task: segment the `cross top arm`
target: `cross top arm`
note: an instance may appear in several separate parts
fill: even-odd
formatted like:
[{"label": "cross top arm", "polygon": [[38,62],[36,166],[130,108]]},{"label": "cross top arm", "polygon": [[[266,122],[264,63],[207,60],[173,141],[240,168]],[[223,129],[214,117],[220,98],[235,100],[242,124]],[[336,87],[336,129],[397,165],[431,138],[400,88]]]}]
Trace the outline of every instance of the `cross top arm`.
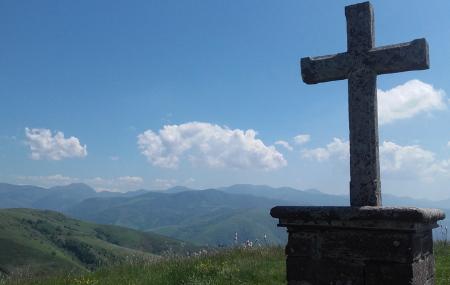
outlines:
[{"label": "cross top arm", "polygon": [[385,46],[373,49],[369,51],[371,63],[377,74],[384,74],[408,71],[429,69],[430,65],[429,58],[429,50],[427,41],[423,38],[419,39],[416,39],[410,42],[400,44]]},{"label": "cross top arm", "polygon": [[378,74],[386,74],[407,71],[428,69],[430,64],[429,59],[428,45],[425,39],[423,38],[409,42],[370,49],[366,53],[358,54],[347,52],[324,56],[314,57],[305,57],[301,59],[301,73],[303,81],[308,84],[314,84],[331,81],[347,79],[350,72],[354,71],[363,66],[373,69]]}]

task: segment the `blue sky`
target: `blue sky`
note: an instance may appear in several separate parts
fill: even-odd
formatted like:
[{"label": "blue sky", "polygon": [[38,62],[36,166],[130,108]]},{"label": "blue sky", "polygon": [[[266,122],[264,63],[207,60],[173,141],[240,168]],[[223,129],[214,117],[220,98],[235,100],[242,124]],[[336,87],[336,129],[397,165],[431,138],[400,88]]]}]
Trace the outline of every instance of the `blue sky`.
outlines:
[{"label": "blue sky", "polygon": [[[142,188],[164,188],[175,185],[203,188],[245,183],[312,188],[331,193],[348,194],[348,117],[346,80],[307,86],[300,80],[299,61],[300,57],[330,54],[346,51],[344,6],[356,2],[348,1],[210,1],[4,1],[0,3],[0,150],[0,181],[48,186],[73,182],[85,182],[100,190],[124,191]],[[437,199],[450,198],[450,138],[449,123],[450,61],[450,1],[373,1],[377,46],[399,43],[425,37],[430,45],[431,70],[378,76],[380,109],[380,144],[383,193]]]}]

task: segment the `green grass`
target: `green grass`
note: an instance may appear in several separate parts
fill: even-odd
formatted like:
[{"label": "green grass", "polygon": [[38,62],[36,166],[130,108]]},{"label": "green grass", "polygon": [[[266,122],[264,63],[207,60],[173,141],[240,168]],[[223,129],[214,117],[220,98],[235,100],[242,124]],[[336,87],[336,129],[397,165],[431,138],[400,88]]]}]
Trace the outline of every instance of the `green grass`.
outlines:
[{"label": "green grass", "polygon": [[436,242],[434,248],[436,267],[436,285],[449,285],[450,283],[450,245],[449,243],[445,244],[442,242]]},{"label": "green grass", "polygon": [[198,257],[182,258],[169,258],[162,261],[132,264],[134,263],[100,269],[94,272],[77,276],[56,277],[36,280],[3,282],[8,285],[24,284],[31,285],[67,285],[71,284],[90,285],[110,284],[131,285],[145,284],[158,285],[218,285],[241,284],[265,284],[270,285],[285,284],[284,272],[285,266],[283,250],[279,247],[227,250],[217,253]]},{"label": "green grass", "polygon": [[[245,249],[236,248],[198,257],[182,258],[167,258],[152,262],[129,262],[121,265],[106,267],[87,274],[67,276],[56,276],[44,279],[40,279],[15,281],[0,281],[0,285],[99,285],[103,284],[114,285],[139,285],[143,284],[160,285],[221,285],[236,284],[285,285],[285,259],[282,247],[265,247],[267,248]],[[435,246],[436,270],[436,285],[450,285],[450,246],[438,242]]]},{"label": "green grass", "polygon": [[151,233],[145,233],[121,227],[95,224],[72,219],[57,212],[28,209],[0,209],[0,274],[17,275],[21,276],[26,275],[34,276],[39,275],[47,276],[56,272],[68,272],[77,273],[88,272],[101,266],[106,266],[131,259],[129,258],[148,260],[158,259],[162,255],[173,253],[184,254],[188,251],[195,251],[199,249],[187,243],[164,237],[160,235]]}]

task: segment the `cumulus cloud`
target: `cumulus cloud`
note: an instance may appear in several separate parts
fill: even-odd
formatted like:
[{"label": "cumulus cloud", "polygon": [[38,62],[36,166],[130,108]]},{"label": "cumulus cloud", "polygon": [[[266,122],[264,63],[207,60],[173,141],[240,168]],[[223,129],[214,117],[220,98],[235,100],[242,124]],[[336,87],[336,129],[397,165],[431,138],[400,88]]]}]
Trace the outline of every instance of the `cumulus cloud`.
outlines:
[{"label": "cumulus cloud", "polygon": [[388,141],[384,141],[380,147],[380,155],[383,162],[383,166],[384,170],[389,171],[396,171],[403,170],[407,171],[411,170],[410,168],[418,169],[422,169],[431,164],[435,162],[435,156],[432,152],[422,149],[419,145],[402,146]]},{"label": "cumulus cloud", "polygon": [[449,160],[440,160],[436,159],[436,154],[417,145],[410,145],[402,146],[385,140],[380,147],[380,164],[383,172],[389,175],[394,175],[399,178],[411,178],[418,177],[423,180],[427,181],[434,180],[437,176],[450,174]]},{"label": "cumulus cloud", "polygon": [[258,169],[271,170],[280,168],[286,165],[287,163],[282,154],[276,150],[274,146],[266,146],[261,140],[256,138],[257,133],[251,129],[245,131],[238,129],[231,129],[208,123],[196,122],[191,122],[178,125],[166,125],[157,132],[148,130],[138,135],[138,146],[142,154],[147,157],[148,161],[155,166],[166,168],[178,168],[181,158],[186,157],[193,163],[210,167],[223,167],[237,169]]},{"label": "cumulus cloud", "polygon": [[431,85],[418,80],[411,80],[402,85],[397,86],[389,90],[385,91],[378,89],[378,101],[379,123],[384,124],[390,123],[397,120],[410,118],[421,113],[428,113],[435,110],[441,110],[446,108],[446,94],[444,90],[440,89],[436,89]]},{"label": "cumulus cloud", "polygon": [[31,158],[35,160],[45,159],[52,160],[60,160],[66,158],[83,157],[87,156],[87,145],[82,146],[78,138],[72,136],[68,138],[65,138],[63,133],[58,131],[53,136],[51,130],[34,128],[33,129],[25,128],[26,142],[31,151]]},{"label": "cumulus cloud", "polygon": [[319,161],[324,161],[329,159],[333,157],[337,157],[339,159],[344,159],[348,158],[349,154],[349,142],[342,140],[338,138],[333,138],[333,141],[328,144],[324,147],[322,147],[311,149],[304,149],[302,152],[302,157],[312,159]]},{"label": "cumulus cloud", "polygon": [[294,137],[294,141],[297,145],[301,145],[306,143],[310,141],[310,135],[308,134],[300,134]]},{"label": "cumulus cloud", "polygon": [[[403,146],[389,141],[385,141],[379,146],[380,164],[381,170],[384,175],[400,179],[413,179],[418,178],[424,181],[431,181],[442,175],[450,175],[450,160],[438,160],[433,152],[425,149],[418,145],[407,145]],[[335,139],[324,147],[303,150],[302,157],[315,160],[321,162],[329,160],[348,160],[349,156],[349,142],[334,137]]]},{"label": "cumulus cloud", "polygon": [[294,150],[293,149],[288,142],[281,140],[276,141],[274,144],[277,145],[279,145],[290,151]]}]

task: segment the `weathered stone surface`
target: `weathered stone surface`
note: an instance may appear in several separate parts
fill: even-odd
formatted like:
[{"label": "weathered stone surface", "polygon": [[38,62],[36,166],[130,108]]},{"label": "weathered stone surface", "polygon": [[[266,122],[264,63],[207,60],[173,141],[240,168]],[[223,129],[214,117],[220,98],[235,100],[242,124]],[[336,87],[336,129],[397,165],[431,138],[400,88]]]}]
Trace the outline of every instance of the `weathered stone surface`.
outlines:
[{"label": "weathered stone surface", "polygon": [[391,284],[404,284],[419,285],[434,284],[434,260],[433,255],[425,255],[422,259],[409,264],[382,262],[372,262],[367,265],[365,273],[366,275],[366,285]]},{"label": "weathered stone surface", "polygon": [[288,284],[297,285],[301,284],[304,285],[349,285],[378,285],[382,284],[389,285],[429,285],[434,284],[433,258],[430,254],[422,260],[411,263],[403,263],[387,262],[369,261],[365,263],[339,259],[325,259],[318,260],[305,257],[295,257],[289,256],[287,259],[287,274]]},{"label": "weathered stone surface", "polygon": [[365,285],[364,270],[364,265],[356,263],[333,259],[323,259],[319,260],[303,257],[294,257],[288,256],[287,261],[287,274],[288,284],[331,285],[329,284],[338,285],[345,285],[349,284],[354,285]]},{"label": "weathered stone surface", "polygon": [[388,222],[392,221],[397,222],[401,221],[419,223],[432,223],[445,218],[445,214],[442,210],[436,209],[428,209],[412,207],[373,207],[369,206],[361,207],[323,206],[278,206],[271,209],[270,213],[272,217],[282,219],[289,219],[294,220],[298,219],[305,223],[310,222],[316,224],[320,222],[326,222],[328,225],[334,221],[346,222],[351,221],[367,221],[372,222],[381,221]]},{"label": "weathered stone surface", "polygon": [[[366,281],[365,285],[396,284],[409,284],[418,284],[416,283],[410,283],[413,279],[413,272],[411,264],[405,264],[382,262],[368,262],[365,272],[366,274]],[[424,284],[423,282],[419,284]]]},{"label": "weathered stone surface", "polygon": [[272,216],[279,219],[279,226],[287,226],[289,237],[285,250],[287,256],[287,276],[288,284],[309,284],[313,285],[344,284],[362,284],[366,285],[377,284],[403,284],[413,285],[434,284],[434,267],[432,229],[437,226],[437,221],[445,218],[444,212],[436,209],[425,209],[410,207],[314,207],[293,206],[289,207],[274,207],[271,211]]},{"label": "weathered stone surface", "polygon": [[429,48],[426,40],[422,38],[423,39],[417,39],[410,42],[399,44],[386,46],[372,49],[369,53],[370,66],[373,66],[377,74],[384,74],[409,71],[414,70],[422,70],[429,69],[430,65],[429,60]]},{"label": "weathered stone surface", "polygon": [[301,59],[301,73],[303,81],[308,84],[314,84],[331,81],[347,79],[350,72],[364,60],[365,66],[372,66],[378,75],[415,70],[423,70],[429,68],[429,49],[426,40],[422,38],[409,42],[385,46],[374,48],[368,51],[363,60],[356,58],[351,54],[346,52],[337,54],[314,57],[306,57]]},{"label": "weathered stone surface", "polygon": [[345,14],[347,21],[347,51],[350,53],[365,53],[374,47],[375,43],[374,20],[373,9],[372,5],[368,2],[351,5],[345,7]]},{"label": "weathered stone surface", "polygon": [[370,68],[362,67],[350,72],[348,77],[349,103],[350,163],[350,200],[352,206],[381,206],[382,202],[381,198],[380,171],[379,163],[378,134],[378,119],[376,89],[376,72]]},{"label": "weathered stone surface", "polygon": [[311,84],[335,80],[349,79],[349,113],[350,145],[350,198],[352,206],[381,206],[381,201],[378,144],[378,127],[376,89],[376,74],[382,74],[429,68],[428,46],[424,38],[407,43],[375,48],[374,24],[373,9],[369,2],[346,6],[345,11],[347,22],[347,52],[338,54],[311,58],[301,58],[301,70],[303,82]]},{"label": "weathered stone surface", "polygon": [[414,259],[416,260],[420,259],[423,255],[433,254],[433,246],[432,229],[420,232],[419,232],[412,237],[412,244],[411,246],[414,251],[413,250]]},{"label": "weathered stone surface", "polygon": [[[292,234],[287,245],[286,250],[292,256],[296,256],[313,257],[317,259],[326,258],[345,260],[358,260],[363,261],[369,258],[373,260],[399,262],[406,262],[414,260],[414,249],[411,245],[410,240],[410,235],[406,233],[392,233],[384,231],[363,231],[335,229],[318,231],[306,231],[296,232]],[[309,239],[308,245],[313,245],[308,249],[303,243]]]},{"label": "weathered stone surface", "polygon": [[[366,66],[372,66],[377,75],[416,70],[422,70],[430,68],[429,57],[429,48],[426,40],[422,38],[409,42],[379,47],[370,49],[363,60]],[[361,61],[348,52],[315,57],[306,57],[301,59],[301,73],[303,81],[308,84],[315,84],[325,82],[347,79],[349,74]]]},{"label": "weathered stone surface", "polygon": [[[328,225],[321,220],[317,220],[317,223],[311,222],[303,223],[299,220],[292,221],[288,219],[289,240],[285,250],[287,255],[287,276],[288,284],[309,284],[313,285],[344,284],[376,285],[381,284],[403,284],[413,285],[434,284],[434,260],[432,248],[432,235],[431,228],[437,226],[435,222],[429,223],[430,218],[416,218],[418,225],[412,227],[386,228],[381,223],[381,227],[356,227],[350,222],[348,228],[342,224],[338,227]],[[352,215],[346,215],[343,219],[349,219]]]}]

